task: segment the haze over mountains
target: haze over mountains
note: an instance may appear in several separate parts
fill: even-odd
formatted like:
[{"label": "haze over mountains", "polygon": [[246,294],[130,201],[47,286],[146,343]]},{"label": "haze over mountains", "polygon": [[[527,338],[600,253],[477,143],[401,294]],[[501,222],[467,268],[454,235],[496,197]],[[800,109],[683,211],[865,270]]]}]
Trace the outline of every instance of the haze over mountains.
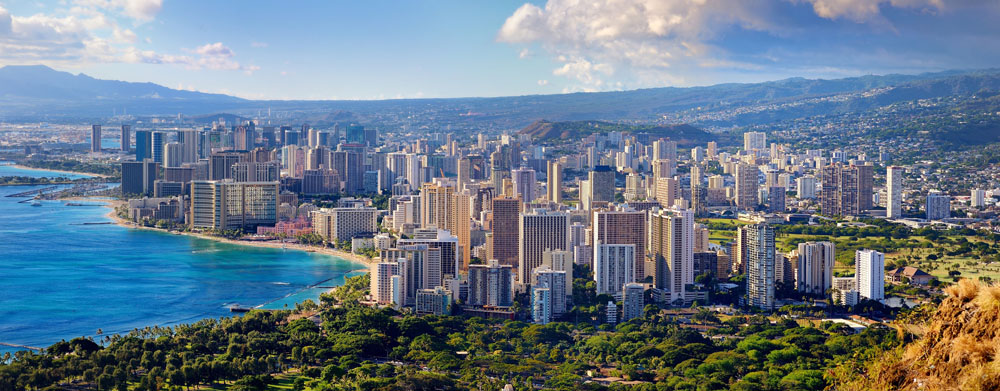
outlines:
[{"label": "haze over mountains", "polygon": [[596,120],[633,123],[666,124],[688,123],[703,127],[731,127],[807,116],[863,111],[897,102],[1000,92],[1000,70],[952,71],[914,75],[867,76],[832,80],[814,80],[799,78],[752,84],[724,84],[702,87],[680,88],[672,87],[610,92],[482,98],[418,99],[371,101],[254,101],[226,95],[177,90],[150,83],[137,83],[95,79],[82,74],[76,75],[37,65],[0,67],[0,119],[7,121],[66,121],[107,118],[124,110],[135,116],[170,115],[200,116],[224,112],[248,116],[262,115],[270,110],[277,122],[309,122],[317,125],[348,121],[374,123],[386,126],[405,126],[413,129],[446,127],[455,130],[474,130],[521,129],[539,120],[562,121]]}]

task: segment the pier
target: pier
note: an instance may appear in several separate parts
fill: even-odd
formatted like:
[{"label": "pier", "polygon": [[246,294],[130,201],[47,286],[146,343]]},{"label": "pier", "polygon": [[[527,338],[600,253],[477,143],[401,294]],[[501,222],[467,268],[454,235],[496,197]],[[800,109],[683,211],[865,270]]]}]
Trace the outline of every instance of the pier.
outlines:
[{"label": "pier", "polygon": [[36,189],[28,191],[16,193],[14,194],[6,195],[6,197],[15,197],[13,198],[22,197],[30,197],[34,196],[39,195],[45,192],[57,189],[59,186],[51,186],[40,189]]},{"label": "pier", "polygon": [[15,344],[7,343],[0,342],[0,346],[4,346],[22,349],[40,351],[44,350],[43,348],[24,345]]}]

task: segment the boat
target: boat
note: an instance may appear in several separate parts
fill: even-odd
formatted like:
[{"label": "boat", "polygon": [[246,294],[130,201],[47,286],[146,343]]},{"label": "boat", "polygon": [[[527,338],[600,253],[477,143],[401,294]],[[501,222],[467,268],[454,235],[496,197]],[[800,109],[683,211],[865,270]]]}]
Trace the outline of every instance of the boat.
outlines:
[{"label": "boat", "polygon": [[35,207],[39,207],[43,205],[38,200],[34,200],[31,202],[31,206]]}]

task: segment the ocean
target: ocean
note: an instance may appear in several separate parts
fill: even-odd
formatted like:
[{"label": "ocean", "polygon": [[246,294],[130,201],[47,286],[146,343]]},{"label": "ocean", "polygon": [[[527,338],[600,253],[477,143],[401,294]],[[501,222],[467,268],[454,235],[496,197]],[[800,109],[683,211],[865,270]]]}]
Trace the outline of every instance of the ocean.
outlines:
[{"label": "ocean", "polygon": [[[310,287],[316,284],[326,287],[343,284],[345,277],[364,274],[366,265],[327,255],[300,251],[242,246],[155,231],[125,228],[109,223],[108,209],[95,202],[82,202],[93,206],[67,206],[61,201],[44,201],[38,208],[5,195],[36,189],[42,186],[0,186],[0,343],[44,347],[63,339],[96,335],[99,328],[104,334],[128,332],[133,329],[156,325],[167,326],[192,322],[209,317],[233,316],[228,306],[236,305],[248,307],[266,304],[264,308],[285,308],[307,299],[317,300],[324,288]],[[50,172],[18,170],[37,176],[53,176]],[[5,173],[14,167],[0,165],[0,175],[24,175]],[[0,346],[0,354],[18,349]]]}]

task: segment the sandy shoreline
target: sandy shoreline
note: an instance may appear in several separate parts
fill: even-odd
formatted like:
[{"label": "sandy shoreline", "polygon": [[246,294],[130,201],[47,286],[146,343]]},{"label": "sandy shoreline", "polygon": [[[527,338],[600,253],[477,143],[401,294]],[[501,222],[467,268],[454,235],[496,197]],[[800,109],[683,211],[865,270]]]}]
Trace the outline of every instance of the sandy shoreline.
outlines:
[{"label": "sandy shoreline", "polygon": [[292,243],[283,243],[276,241],[253,241],[235,240],[198,233],[188,232],[170,231],[153,227],[146,227],[118,217],[115,212],[115,208],[126,203],[125,201],[117,200],[98,199],[87,197],[69,197],[61,200],[68,201],[80,201],[99,202],[111,210],[105,215],[116,224],[126,228],[151,230],[173,234],[178,234],[237,245],[295,250],[329,255],[365,265],[369,272],[375,267],[376,263],[372,258],[335,249]]},{"label": "sandy shoreline", "polygon": [[12,166],[19,169],[35,171],[44,171],[60,173],[64,174],[79,175],[83,175],[91,177],[96,177],[105,178],[108,176],[104,175],[91,173],[79,172],[41,168],[37,168],[25,166],[18,164],[12,164]]}]

